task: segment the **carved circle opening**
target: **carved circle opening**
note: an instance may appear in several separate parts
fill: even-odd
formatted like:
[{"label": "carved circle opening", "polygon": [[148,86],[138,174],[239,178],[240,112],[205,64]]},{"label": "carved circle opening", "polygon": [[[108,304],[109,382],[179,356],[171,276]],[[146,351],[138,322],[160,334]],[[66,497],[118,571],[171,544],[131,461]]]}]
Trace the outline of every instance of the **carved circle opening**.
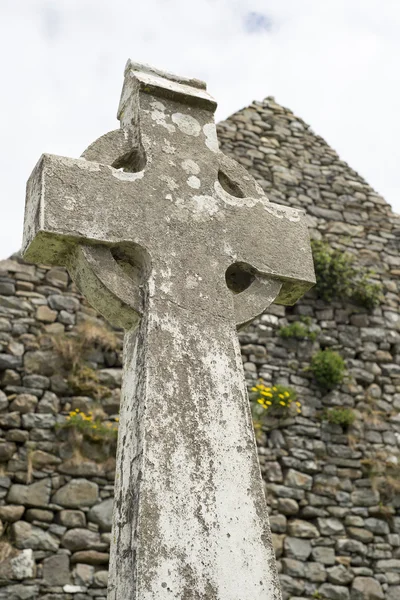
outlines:
[{"label": "carved circle opening", "polygon": [[221,186],[227,193],[235,197],[240,198],[246,197],[240,188],[240,186],[221,170],[218,173],[218,179]]},{"label": "carved circle opening", "polygon": [[227,286],[233,293],[238,294],[244,291],[249,288],[255,279],[254,269],[249,265],[245,263],[238,262],[233,264],[226,270],[225,277]]}]

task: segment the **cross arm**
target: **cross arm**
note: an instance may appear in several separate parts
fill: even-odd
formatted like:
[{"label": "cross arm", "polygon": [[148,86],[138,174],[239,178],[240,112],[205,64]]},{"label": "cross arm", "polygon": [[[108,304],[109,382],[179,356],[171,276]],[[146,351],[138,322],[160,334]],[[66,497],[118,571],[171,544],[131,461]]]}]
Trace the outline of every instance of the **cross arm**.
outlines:
[{"label": "cross arm", "polygon": [[141,179],[144,173],[124,173],[109,166],[80,159],[73,159],[47,154],[43,154],[28,181],[26,198],[23,252],[26,260],[50,264],[65,265],[68,256],[77,244],[105,244],[110,246],[132,240],[136,231],[144,237],[147,222],[142,215],[143,207],[140,202],[142,191]]}]

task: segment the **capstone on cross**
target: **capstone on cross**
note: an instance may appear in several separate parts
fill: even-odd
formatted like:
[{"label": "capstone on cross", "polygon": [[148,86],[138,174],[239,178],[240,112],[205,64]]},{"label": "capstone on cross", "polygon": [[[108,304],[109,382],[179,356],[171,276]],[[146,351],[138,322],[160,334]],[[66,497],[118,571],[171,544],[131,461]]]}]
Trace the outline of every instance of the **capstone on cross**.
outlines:
[{"label": "capstone on cross", "polygon": [[125,328],[124,377],[117,458],[117,470],[108,600],[279,600],[280,594],[236,329],[262,313],[271,303],[292,304],[315,282],[306,220],[302,211],[270,203],[259,185],[241,166],[220,152],[214,122],[216,104],[201,81],[185,79],[128,61],[119,110],[120,129],[98,138],[79,160],[44,154],[28,180],[23,251],[27,261],[66,266],[87,300],[113,324]]}]

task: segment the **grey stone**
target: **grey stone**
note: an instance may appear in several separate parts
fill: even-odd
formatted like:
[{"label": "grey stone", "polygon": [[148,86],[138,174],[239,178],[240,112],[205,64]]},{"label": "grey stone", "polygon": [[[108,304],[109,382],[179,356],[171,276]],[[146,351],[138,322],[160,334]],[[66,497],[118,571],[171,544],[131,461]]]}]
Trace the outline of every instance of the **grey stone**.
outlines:
[{"label": "grey stone", "polygon": [[354,578],[354,574],[342,564],[338,565],[328,569],[327,572],[329,582],[338,585],[348,585]]},{"label": "grey stone", "polygon": [[73,529],[69,529],[63,536],[61,541],[61,545],[66,548],[72,552],[88,549],[97,549],[100,544],[100,536],[98,533],[92,532],[87,529],[81,528],[75,528]]},{"label": "grey stone", "polygon": [[52,511],[41,509],[28,509],[25,514],[25,518],[28,522],[39,521],[49,523],[53,521],[54,515]]},{"label": "grey stone", "polygon": [[97,586],[102,587],[107,587],[108,577],[108,571],[107,571],[99,570],[101,571],[97,571],[94,575],[94,582]]},{"label": "grey stone", "polygon": [[280,558],[282,556],[283,552],[283,545],[285,537],[285,535],[283,534],[276,534],[272,533],[271,535],[272,543],[274,551],[276,558]]},{"label": "grey stone", "polygon": [[297,487],[303,489],[310,490],[312,489],[313,477],[300,472],[293,469],[289,469],[285,478],[284,483],[287,486],[292,487],[290,486]]},{"label": "grey stone", "polygon": [[370,577],[356,577],[353,582],[351,590],[351,600],[384,600],[385,598],[382,588],[380,584],[377,580]]},{"label": "grey stone", "polygon": [[78,508],[92,506],[97,502],[98,496],[98,486],[96,483],[83,479],[73,479],[64,486],[57,490],[52,499],[52,502],[68,508]]},{"label": "grey stone", "polygon": [[16,504],[37,507],[46,507],[49,503],[51,488],[51,479],[46,478],[29,485],[13,484],[10,489],[7,498],[7,502],[11,504]]},{"label": "grey stone", "polygon": [[10,406],[10,410],[19,412],[24,414],[27,413],[35,412],[35,409],[38,403],[38,400],[36,396],[29,394],[20,394],[11,402]]},{"label": "grey stone", "polygon": [[95,571],[94,566],[85,564],[77,563],[74,568],[73,575],[75,583],[79,585],[89,586],[92,584],[94,577],[94,573]]},{"label": "grey stone", "polygon": [[392,558],[394,559],[384,560],[378,560],[376,564],[376,569],[383,572],[392,571],[398,573],[400,573],[400,559],[398,559]]},{"label": "grey stone", "polygon": [[92,507],[88,514],[89,521],[93,522],[99,525],[101,531],[111,531],[113,508],[114,502],[113,498],[109,498],[100,503]]},{"label": "grey stone", "polygon": [[317,522],[320,533],[325,536],[332,536],[339,535],[344,533],[344,527],[342,523],[339,519],[331,518],[324,519],[318,517]]},{"label": "grey stone", "polygon": [[372,532],[362,528],[356,527],[349,527],[347,530],[349,536],[359,541],[364,543],[368,543],[372,541],[374,536]]},{"label": "grey stone", "polygon": [[[36,600],[38,597],[39,589],[38,585],[34,585],[16,584],[18,585],[13,585],[0,589],[0,600]],[[44,600],[60,600],[58,599],[49,599],[44,598]]]},{"label": "grey stone", "polygon": [[45,414],[30,413],[22,415],[22,420],[23,426],[27,429],[37,428],[44,429],[49,429],[53,428],[56,422],[55,416],[52,414]]},{"label": "grey stone", "polygon": [[14,443],[10,442],[1,442],[0,440],[0,462],[7,462],[13,456],[16,451],[16,446]]},{"label": "grey stone", "polygon": [[304,538],[319,538],[319,532],[317,528],[311,523],[307,521],[301,520],[292,520],[288,522],[288,530],[289,534],[293,537]]},{"label": "grey stone", "polygon": [[328,600],[350,600],[350,596],[348,588],[343,586],[339,586],[328,583],[324,583],[318,590],[322,597]]},{"label": "grey stone", "polygon": [[15,521],[20,520],[25,511],[25,507],[19,505],[7,504],[9,505],[0,506],[0,518],[2,521],[11,522],[11,523]]},{"label": "grey stone", "polygon": [[0,414],[0,427],[6,429],[8,429],[19,428],[21,424],[21,416],[19,412],[10,412],[8,413]]},{"label": "grey stone", "polygon": [[43,562],[43,578],[48,586],[62,586],[71,582],[71,578],[69,566],[69,557],[65,554],[58,554],[46,558]]},{"label": "grey stone", "polygon": [[81,511],[77,510],[63,510],[58,513],[57,518],[60,524],[66,527],[71,528],[78,528],[86,526],[86,520],[85,513]]},{"label": "grey stone", "polygon": [[305,539],[301,539],[294,537],[287,536],[284,540],[284,549],[286,556],[292,558],[303,561],[306,561],[309,556],[311,552],[311,544],[309,540]]},{"label": "grey stone", "polygon": [[0,371],[2,371],[8,369],[15,369],[21,366],[22,364],[22,360],[20,356],[14,356],[10,354],[2,353],[0,353]]},{"label": "grey stone", "polygon": [[49,306],[53,309],[59,311],[63,310],[70,311],[77,311],[80,307],[80,303],[78,299],[72,296],[62,295],[51,295],[48,300],[49,302]]},{"label": "grey stone", "polygon": [[289,498],[279,498],[278,501],[278,511],[283,514],[288,516],[292,516],[298,513],[299,511],[299,507],[298,503],[294,500]]},{"label": "grey stone", "polygon": [[358,506],[367,506],[365,507],[373,506],[379,504],[380,497],[379,493],[375,490],[369,489],[356,489],[351,494],[351,501],[353,505]]},{"label": "grey stone", "polygon": [[100,382],[104,385],[111,387],[121,387],[122,383],[122,369],[116,368],[110,368],[106,369],[103,369],[98,372]]},{"label": "grey stone", "polygon": [[387,590],[386,596],[385,600],[398,600],[398,599],[400,596],[400,585],[395,585],[397,586],[390,586]]},{"label": "grey stone", "polygon": [[335,552],[333,548],[320,546],[316,546],[312,548],[312,558],[317,562],[323,564],[327,566],[335,564]]},{"label": "grey stone", "polygon": [[58,538],[48,533],[42,529],[34,526],[24,521],[17,521],[11,525],[11,533],[15,546],[20,549],[28,548],[35,550],[49,550],[55,552],[58,548],[60,543]]},{"label": "grey stone", "polygon": [[60,367],[60,359],[54,351],[46,350],[35,350],[26,352],[24,356],[24,364],[25,372],[31,374],[36,374],[48,377],[52,375],[58,371]]},{"label": "grey stone", "polygon": [[364,527],[376,535],[386,535],[390,533],[389,526],[387,522],[380,519],[373,518],[369,518],[365,520]]},{"label": "grey stone", "polygon": [[14,548],[7,542],[2,542],[0,546],[2,560],[0,562],[0,582],[4,584],[10,580],[19,581],[26,579],[31,579],[35,577],[36,573],[36,566],[33,554],[32,549],[25,549],[21,551]]},{"label": "grey stone", "polygon": [[101,565],[108,564],[109,560],[109,553],[99,552],[95,550],[82,550],[84,551],[79,551],[73,554],[71,559],[72,563],[79,563],[95,565]]},{"label": "grey stone", "polygon": [[325,568],[322,564],[315,562],[306,562],[305,577],[313,582],[320,583],[325,582],[327,578],[327,573]]},{"label": "grey stone", "polygon": [[59,414],[60,408],[60,401],[54,392],[46,391],[43,396],[38,405],[37,409],[38,413],[49,413],[55,415]]}]

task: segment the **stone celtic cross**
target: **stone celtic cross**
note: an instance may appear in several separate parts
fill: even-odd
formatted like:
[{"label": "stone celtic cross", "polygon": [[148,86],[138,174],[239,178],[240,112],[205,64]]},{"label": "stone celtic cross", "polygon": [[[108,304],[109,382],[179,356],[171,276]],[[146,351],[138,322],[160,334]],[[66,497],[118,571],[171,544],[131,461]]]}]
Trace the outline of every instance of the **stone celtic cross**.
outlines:
[{"label": "stone celtic cross", "polygon": [[236,329],[262,313],[272,301],[292,305],[314,282],[311,251],[303,212],[270,203],[257,183],[242,167],[219,151],[213,114],[217,105],[200,81],[181,78],[128,61],[118,116],[122,127],[97,139],[79,160],[44,154],[28,180],[23,252],[28,261],[67,266],[75,282],[95,308],[114,324],[125,328],[123,400],[121,406],[109,588],[109,600],[277,600],[280,595]]}]

